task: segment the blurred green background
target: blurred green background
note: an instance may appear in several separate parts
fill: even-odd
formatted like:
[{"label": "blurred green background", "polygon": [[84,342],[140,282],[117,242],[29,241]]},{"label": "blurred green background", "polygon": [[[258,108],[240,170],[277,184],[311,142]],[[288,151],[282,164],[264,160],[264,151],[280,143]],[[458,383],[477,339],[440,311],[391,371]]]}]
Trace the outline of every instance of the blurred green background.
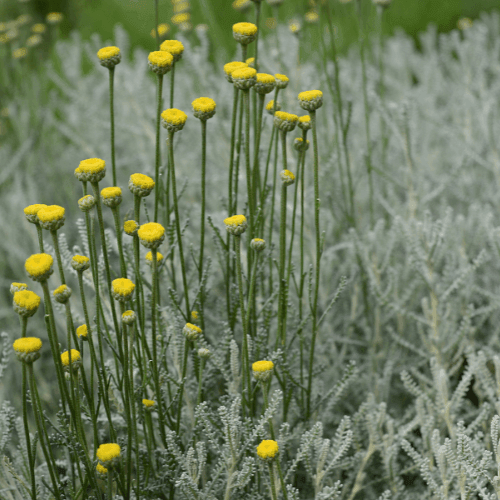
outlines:
[{"label": "blurred green background", "polygon": [[[150,33],[155,25],[155,0],[3,0],[0,4],[0,21],[8,21],[23,13],[32,14],[33,22],[42,21],[48,12],[58,11],[66,14],[61,29],[64,36],[73,29],[77,29],[85,39],[95,33],[99,33],[104,40],[112,40],[114,24],[121,23],[129,33],[133,46],[139,45],[149,50],[156,48]],[[463,17],[476,18],[480,12],[498,8],[498,0],[439,0],[435,1],[407,0],[393,0],[391,7],[387,10],[385,32],[390,33],[399,26],[412,36],[425,29],[429,23],[434,23],[442,33],[456,28],[458,20]],[[253,8],[245,12],[237,12],[232,5],[232,0],[182,0],[189,3],[192,27],[205,22],[217,47],[225,49],[230,57],[236,49],[229,30],[233,23],[244,20],[253,21]],[[355,0],[344,4],[339,0],[328,0],[334,15],[334,21],[339,29],[339,48],[342,52],[358,37],[357,29]],[[272,22],[267,19],[275,17],[277,11],[280,21],[298,20],[305,28],[304,15],[315,3],[311,0],[285,0],[277,9],[273,9],[266,1],[262,1],[262,32],[272,31]],[[166,38],[174,38],[177,29],[171,21],[176,0],[159,0],[159,23],[169,23],[171,30]],[[370,29],[376,30],[376,10],[371,0],[361,0]],[[317,0],[317,9],[321,16],[321,0]],[[303,36],[307,36],[307,31],[303,29]]]}]

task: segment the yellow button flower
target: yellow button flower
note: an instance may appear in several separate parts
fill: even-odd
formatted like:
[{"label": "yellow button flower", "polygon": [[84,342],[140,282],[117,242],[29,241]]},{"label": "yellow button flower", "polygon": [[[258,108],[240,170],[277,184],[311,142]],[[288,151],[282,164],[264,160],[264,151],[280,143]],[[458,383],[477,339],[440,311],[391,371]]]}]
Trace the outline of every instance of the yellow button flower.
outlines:
[{"label": "yellow button flower", "polygon": [[13,282],[10,287],[10,291],[12,295],[15,295],[15,293],[20,291],[27,290],[28,287],[27,284],[23,283]]},{"label": "yellow button flower", "polygon": [[37,311],[41,300],[39,296],[35,293],[31,291],[26,290],[16,291],[13,298],[13,302],[14,310],[21,316],[29,318],[34,315]]},{"label": "yellow button flower", "polygon": [[274,123],[277,128],[283,131],[288,132],[292,131],[297,125],[299,119],[297,115],[281,111],[277,111],[274,116]]},{"label": "yellow button flower", "polygon": [[96,456],[102,466],[110,467],[116,464],[120,456],[121,450],[120,446],[115,443],[101,444],[96,452]]},{"label": "yellow button flower", "polygon": [[256,69],[248,67],[243,68],[237,69],[232,72],[231,77],[234,84],[238,89],[243,90],[247,90],[256,84],[257,74]]},{"label": "yellow button flower", "polygon": [[214,100],[210,98],[206,97],[201,97],[192,101],[192,106],[195,117],[201,120],[205,121],[209,119],[215,115],[216,109],[216,104]]},{"label": "yellow button flower", "polygon": [[167,73],[172,67],[174,60],[173,56],[169,52],[163,51],[152,51],[148,56],[148,64],[151,70],[155,73],[159,75],[163,75]]},{"label": "yellow button flower", "polygon": [[79,351],[71,348],[71,351],[66,351],[61,354],[61,360],[62,364],[66,371],[70,371],[70,368],[77,370],[81,366],[82,362],[81,355]]},{"label": "yellow button flower", "polygon": [[79,167],[75,170],[75,174],[80,181],[88,181],[92,183],[97,183],[105,177],[106,171],[105,161],[101,159],[97,158],[90,158],[80,162]]},{"label": "yellow button flower", "polygon": [[273,373],[274,367],[274,363],[271,361],[262,360],[262,361],[253,362],[252,367],[253,375],[255,379],[261,381],[265,382],[269,380]]},{"label": "yellow button flower", "polygon": [[304,109],[308,111],[313,111],[321,107],[323,103],[323,93],[319,90],[312,90],[310,91],[301,92],[298,96],[300,106]]},{"label": "yellow button flower", "polygon": [[189,341],[196,341],[202,333],[202,329],[197,326],[191,323],[186,323],[186,324],[183,329],[183,332],[186,337]]},{"label": "yellow button flower", "polygon": [[225,73],[226,79],[231,83],[233,83],[232,77],[232,73],[237,69],[240,69],[248,67],[248,64],[244,62],[238,61],[234,61],[232,62],[226,63],[223,68]]},{"label": "yellow button flower", "polygon": [[245,22],[241,22],[233,25],[232,32],[233,30],[233,36],[236,41],[243,45],[247,45],[255,40],[258,29],[256,25],[252,23]]},{"label": "yellow button flower", "polygon": [[129,279],[125,278],[119,278],[112,281],[112,294],[115,299],[124,302],[130,300],[135,288],[135,284]]},{"label": "yellow button flower", "polygon": [[40,208],[37,213],[38,220],[43,228],[51,231],[55,231],[64,225],[65,219],[65,210],[63,207],[56,205],[51,205]]},{"label": "yellow button flower", "polygon": [[187,119],[187,115],[182,111],[176,108],[172,108],[163,111],[161,115],[162,121],[163,126],[170,132],[176,132],[182,130],[185,124]]},{"label": "yellow button flower", "polygon": [[240,236],[243,232],[244,233],[247,227],[247,221],[245,215],[235,215],[224,219],[224,223],[228,232],[236,236]]},{"label": "yellow button flower", "polygon": [[280,172],[280,177],[282,182],[285,186],[289,186],[295,182],[295,176],[291,171],[287,170],[284,170]]},{"label": "yellow button flower", "polygon": [[54,290],[53,294],[57,302],[64,304],[68,301],[72,294],[72,290],[65,284],[64,284],[60,286],[55,290]]},{"label": "yellow button flower", "polygon": [[253,85],[253,90],[262,95],[272,92],[275,87],[275,78],[273,75],[262,73],[257,73],[256,78],[256,82],[254,86]]},{"label": "yellow button flower", "polygon": [[165,51],[169,53],[173,56],[174,63],[180,60],[183,54],[184,50],[184,46],[180,41],[176,40],[165,40],[160,46],[160,51]]},{"label": "yellow button flower", "polygon": [[129,181],[128,186],[131,192],[135,195],[142,197],[148,196],[154,188],[155,182],[152,178],[146,175],[137,173],[131,175]]},{"label": "yellow button flower", "polygon": [[104,67],[106,67],[111,70],[118,64],[120,63],[121,59],[121,52],[119,48],[115,46],[109,46],[100,49],[97,53],[99,60],[100,64]]},{"label": "yellow button flower", "polygon": [[278,89],[283,89],[287,87],[289,82],[289,78],[286,75],[282,74],[275,74],[276,83],[276,87],[280,88]]},{"label": "yellow button flower", "polygon": [[42,282],[48,279],[48,278],[52,273],[53,260],[52,256],[44,253],[34,254],[27,259],[25,263],[25,268],[29,275],[34,281],[38,281]]},{"label": "yellow button flower", "polygon": [[38,224],[39,222],[37,215],[39,210],[46,207],[48,205],[42,204],[32,204],[34,205],[30,205],[24,209],[24,213],[26,218],[29,222],[34,224]]},{"label": "yellow button flower", "polygon": [[22,361],[28,363],[32,363],[40,357],[40,353],[39,352],[42,346],[42,342],[39,338],[31,337],[23,337],[18,339],[13,343],[13,347],[17,357],[19,361]]},{"label": "yellow button flower", "polygon": [[87,340],[88,334],[88,328],[86,324],[82,324],[84,325],[80,325],[76,330],[76,332],[77,336],[83,340]]},{"label": "yellow button flower", "polygon": [[126,220],[124,224],[124,232],[130,236],[134,236],[137,233],[139,226],[135,220]]},{"label": "yellow button flower", "polygon": [[90,261],[88,257],[80,255],[76,255],[72,257],[72,259],[71,264],[73,268],[74,269],[78,272],[82,272],[87,270],[90,266]]},{"label": "yellow button flower", "polygon": [[161,224],[152,222],[141,225],[137,233],[141,242],[145,247],[153,249],[158,247],[163,241],[165,237],[165,229]]},{"label": "yellow button flower", "polygon": [[263,460],[267,461],[271,461],[275,458],[279,451],[279,447],[277,442],[273,440],[264,440],[257,446],[257,453],[259,457]]}]

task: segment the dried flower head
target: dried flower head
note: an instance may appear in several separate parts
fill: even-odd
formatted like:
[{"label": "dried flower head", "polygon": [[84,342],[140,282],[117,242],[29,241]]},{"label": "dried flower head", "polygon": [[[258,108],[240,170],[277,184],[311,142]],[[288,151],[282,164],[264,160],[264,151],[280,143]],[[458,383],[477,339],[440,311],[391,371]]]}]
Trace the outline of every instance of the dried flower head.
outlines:
[{"label": "dried flower head", "polygon": [[121,53],[119,48],[115,46],[109,46],[100,49],[97,53],[98,58],[100,63],[103,67],[107,67],[109,69],[113,69],[116,65],[120,63],[121,59]]},{"label": "dried flower head", "polygon": [[25,268],[29,276],[35,281],[43,282],[47,280],[53,272],[53,259],[51,255],[44,253],[31,255],[25,262]]},{"label": "dried flower head", "polygon": [[243,45],[247,45],[255,40],[258,29],[256,25],[251,23],[245,22],[241,22],[233,25],[232,32],[233,30],[233,36],[236,41]]},{"label": "dried flower head", "polygon": [[215,115],[216,109],[216,104],[214,100],[210,98],[206,97],[201,97],[192,101],[192,106],[195,118],[206,121]]},{"label": "dried flower head", "polygon": [[19,361],[22,361],[26,363],[31,363],[37,360],[40,356],[40,350],[42,346],[42,342],[39,338],[31,337],[23,337],[18,339],[13,343],[13,347],[17,357]]},{"label": "dried flower head", "polygon": [[227,232],[235,236],[239,236],[244,233],[247,227],[247,221],[245,215],[235,215],[224,219],[224,223],[226,227]]},{"label": "dried flower head", "polygon": [[112,281],[112,294],[115,299],[122,302],[125,302],[131,299],[133,293],[135,288],[135,284],[129,279],[125,278],[119,278]]},{"label": "dried flower head", "polygon": [[176,132],[182,130],[185,124],[187,119],[187,115],[182,111],[176,108],[172,108],[163,111],[161,115],[163,127],[167,129],[170,132]]},{"label": "dried flower head", "polygon": [[313,111],[321,107],[323,103],[323,93],[318,90],[312,90],[310,91],[301,92],[298,96],[300,106],[304,109],[308,111]]},{"label": "dried flower head", "polygon": [[28,318],[34,315],[37,311],[41,300],[39,296],[35,293],[31,291],[25,289],[20,291],[15,291],[13,299],[13,305],[14,309],[20,316]]},{"label": "dried flower head", "polygon": [[155,181],[150,177],[143,174],[136,173],[131,175],[129,181],[128,186],[130,191],[135,195],[141,197],[145,197],[149,195],[153,189],[155,185]]}]

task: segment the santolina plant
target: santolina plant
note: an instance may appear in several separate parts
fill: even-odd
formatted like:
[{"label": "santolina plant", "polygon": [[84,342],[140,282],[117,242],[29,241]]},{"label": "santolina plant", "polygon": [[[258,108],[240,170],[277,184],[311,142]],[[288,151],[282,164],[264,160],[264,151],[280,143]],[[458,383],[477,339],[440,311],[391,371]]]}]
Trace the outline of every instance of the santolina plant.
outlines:
[{"label": "santolina plant", "polygon": [[[117,120],[116,145],[94,143],[96,154],[74,154],[61,175],[79,191],[70,204],[58,189],[37,198],[24,194],[24,205],[11,218],[27,219],[23,257],[26,265],[10,286],[13,312],[20,319],[20,330],[1,337],[0,375],[8,376],[21,396],[22,418],[6,402],[0,409],[1,450],[0,491],[8,498],[242,499],[471,498],[497,498],[500,358],[496,353],[498,232],[494,214],[478,204],[467,207],[468,217],[446,210],[437,218],[422,208],[451,189],[460,204],[479,176],[461,182],[456,172],[430,171],[420,155],[431,161],[431,136],[413,125],[423,111],[409,102],[396,111],[389,101],[398,95],[394,59],[386,79],[370,79],[376,70],[366,46],[364,65],[352,55],[349,89],[336,60],[317,71],[296,71],[293,48],[306,43],[297,24],[294,34],[277,33],[284,48],[279,65],[269,40],[257,37],[261,4],[255,2],[256,23],[234,27],[235,39],[255,57],[219,65],[209,73],[189,40],[172,41],[142,59],[142,74],[129,63],[127,46],[118,42],[123,51],[117,86],[133,77],[157,79],[169,64],[186,58],[167,109],[162,112],[162,91],[145,84],[140,86],[151,139],[145,162],[123,154],[130,147],[124,120]],[[448,81],[464,64],[486,43],[480,30],[456,39],[441,38],[442,58],[428,56],[434,79]],[[382,120],[393,134],[383,142],[372,122],[370,170],[355,144],[366,142],[366,113]],[[478,95],[491,97],[497,91],[479,58],[474,58]],[[473,156],[493,179],[496,173],[470,142],[462,159]],[[370,183],[384,157],[388,170],[404,164],[403,173],[391,169],[382,182]],[[403,92],[425,102],[434,96],[412,85]],[[422,58],[392,45],[390,50],[415,64]],[[191,86],[192,67],[205,76],[202,89]],[[116,183],[110,165],[106,150],[117,150]],[[463,99],[453,104],[473,120],[475,116]],[[328,4],[321,4],[319,24],[328,23]],[[130,104],[118,92],[117,114]],[[335,48],[322,46],[320,55],[326,62]],[[405,207],[405,216],[392,215],[393,207]],[[5,368],[9,352],[20,361]],[[383,81],[387,92],[370,92]],[[352,93],[360,97],[351,104],[344,97]],[[353,183],[342,179],[352,167]],[[162,161],[163,139],[169,156]],[[432,51],[427,37],[422,51]]]}]

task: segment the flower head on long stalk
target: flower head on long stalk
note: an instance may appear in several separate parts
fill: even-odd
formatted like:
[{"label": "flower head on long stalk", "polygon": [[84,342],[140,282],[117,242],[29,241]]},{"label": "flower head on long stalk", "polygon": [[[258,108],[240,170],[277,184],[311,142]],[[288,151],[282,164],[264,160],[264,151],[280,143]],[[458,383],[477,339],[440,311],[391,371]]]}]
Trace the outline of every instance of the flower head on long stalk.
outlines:
[{"label": "flower head on long stalk", "polygon": [[258,29],[256,25],[252,23],[245,22],[241,22],[233,25],[233,29],[232,30],[234,39],[238,42],[243,45],[247,45],[255,40]]},{"label": "flower head on long stalk", "polygon": [[97,53],[98,58],[101,65],[109,69],[113,69],[116,65],[120,63],[121,59],[121,53],[119,48],[115,46],[109,46],[100,49]]},{"label": "flower head on long stalk", "polygon": [[31,337],[23,337],[18,339],[13,343],[13,347],[17,357],[19,361],[22,361],[26,363],[32,363],[37,360],[40,356],[40,350],[42,346],[42,342],[39,338]]},{"label": "flower head on long stalk", "polygon": [[37,311],[41,301],[41,298],[35,293],[31,291],[25,290],[21,290],[15,292],[13,299],[13,305],[14,309],[20,316],[28,318],[34,315]]},{"label": "flower head on long stalk", "polygon": [[35,254],[31,256],[26,260],[25,264],[25,268],[30,277],[35,281],[43,282],[47,280],[53,272],[53,259],[51,255],[43,253],[39,254]]},{"label": "flower head on long stalk", "polygon": [[226,78],[230,83],[233,83],[232,76],[232,74],[235,70],[245,68],[249,65],[245,62],[238,61],[234,61],[232,62],[226,63],[224,66],[224,70]]}]

